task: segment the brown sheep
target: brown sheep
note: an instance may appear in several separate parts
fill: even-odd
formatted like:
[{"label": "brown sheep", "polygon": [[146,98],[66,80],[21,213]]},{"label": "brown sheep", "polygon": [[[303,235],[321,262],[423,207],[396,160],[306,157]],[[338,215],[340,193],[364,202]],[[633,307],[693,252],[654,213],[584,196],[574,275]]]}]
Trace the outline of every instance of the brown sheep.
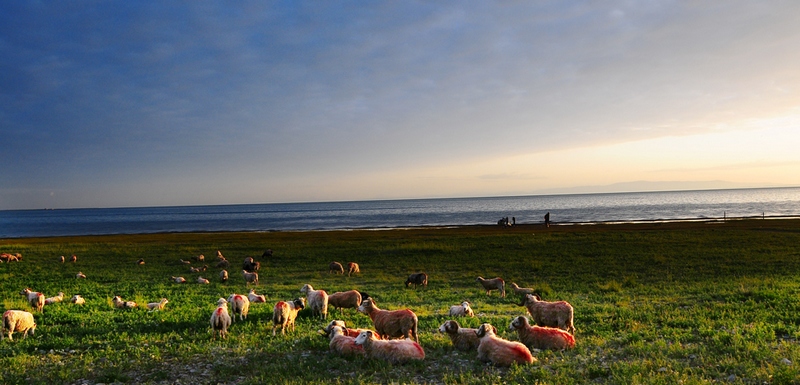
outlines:
[{"label": "brown sheep", "polygon": [[564,330],[574,335],[575,331],[573,322],[574,314],[574,308],[566,301],[549,302],[540,300],[537,295],[528,294],[518,306],[525,306],[533,321],[536,325],[540,326],[557,327]]},{"label": "brown sheep", "polygon": [[505,287],[505,283],[502,278],[498,277],[491,279],[485,279],[480,276],[476,278],[476,282],[480,282],[486,291],[486,294],[489,295],[492,290],[498,290],[503,298],[506,296]]},{"label": "brown sheep", "polygon": [[352,308],[357,309],[360,304],[361,304],[362,300],[361,294],[356,290],[349,290],[351,291],[339,292],[333,293],[328,296],[328,304],[334,308],[338,308],[342,309],[347,308]]},{"label": "brown sheep", "polygon": [[428,283],[428,275],[425,273],[419,272],[421,273],[415,273],[411,274],[405,282],[405,287],[409,287],[410,284],[413,284],[415,289],[419,284],[426,287]]},{"label": "brown sheep", "polygon": [[360,273],[360,268],[358,264],[354,262],[350,262],[346,265],[348,265],[348,276],[352,276],[351,275],[356,273]]},{"label": "brown sheep", "polygon": [[339,274],[344,274],[344,269],[341,263],[334,261],[329,264],[329,272]]},{"label": "brown sheep", "polygon": [[509,341],[496,336],[494,327],[490,324],[484,323],[478,329],[476,333],[480,341],[478,348],[478,359],[483,362],[491,362],[493,365],[505,367],[514,364],[529,364],[536,361],[527,347],[522,343],[513,341]]},{"label": "brown sheep", "polygon": [[562,329],[547,327],[543,327],[535,325],[530,326],[527,317],[519,316],[512,320],[509,326],[509,330],[514,330],[517,332],[520,342],[531,348],[538,349],[562,350],[574,348],[575,344],[575,340],[573,336]]},{"label": "brown sheep", "polygon": [[459,350],[464,351],[475,351],[479,345],[480,341],[476,333],[478,329],[468,328],[462,328],[456,320],[449,320],[440,326],[439,331],[448,335],[454,347]]},{"label": "brown sheep", "polygon": [[418,342],[419,340],[417,331],[418,327],[418,319],[415,313],[409,309],[405,309],[390,311],[379,309],[374,302],[372,298],[363,300],[362,304],[358,307],[358,311],[369,316],[373,323],[375,329],[380,338],[399,338],[397,337],[411,338]]}]

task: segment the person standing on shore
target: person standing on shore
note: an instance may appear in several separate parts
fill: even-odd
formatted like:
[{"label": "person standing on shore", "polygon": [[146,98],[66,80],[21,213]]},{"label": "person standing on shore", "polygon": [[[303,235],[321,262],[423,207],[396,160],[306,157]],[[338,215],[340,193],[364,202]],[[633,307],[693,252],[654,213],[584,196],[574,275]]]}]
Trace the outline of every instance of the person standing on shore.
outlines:
[{"label": "person standing on shore", "polygon": [[550,227],[550,214],[551,213],[547,212],[544,217],[546,227]]}]

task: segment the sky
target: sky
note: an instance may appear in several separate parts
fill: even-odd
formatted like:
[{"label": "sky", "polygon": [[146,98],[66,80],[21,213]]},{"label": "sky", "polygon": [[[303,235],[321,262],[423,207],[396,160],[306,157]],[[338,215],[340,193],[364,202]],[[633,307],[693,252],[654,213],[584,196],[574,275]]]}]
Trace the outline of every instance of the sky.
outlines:
[{"label": "sky", "polygon": [[402,1],[398,2],[298,1],[189,2],[27,1],[0,2],[0,209],[155,206],[497,196],[600,192],[800,186],[800,1]]}]

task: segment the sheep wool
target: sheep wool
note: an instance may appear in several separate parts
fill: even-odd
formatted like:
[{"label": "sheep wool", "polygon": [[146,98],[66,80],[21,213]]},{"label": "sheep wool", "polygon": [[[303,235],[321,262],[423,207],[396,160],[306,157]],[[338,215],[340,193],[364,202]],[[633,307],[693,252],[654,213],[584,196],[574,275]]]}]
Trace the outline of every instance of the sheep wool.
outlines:
[{"label": "sheep wool", "polygon": [[28,332],[33,336],[36,328],[33,316],[31,313],[25,311],[15,310],[8,310],[3,315],[3,335],[8,334],[9,340],[13,341],[12,334],[16,332],[24,333],[23,338],[27,338]]}]

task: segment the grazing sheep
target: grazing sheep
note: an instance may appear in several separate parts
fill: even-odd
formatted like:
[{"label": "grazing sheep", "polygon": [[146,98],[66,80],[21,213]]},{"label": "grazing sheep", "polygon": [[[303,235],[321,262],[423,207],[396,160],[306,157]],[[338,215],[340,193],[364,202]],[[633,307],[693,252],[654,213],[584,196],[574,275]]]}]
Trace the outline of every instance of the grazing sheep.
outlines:
[{"label": "grazing sheep", "polygon": [[50,305],[55,303],[62,302],[64,297],[64,293],[63,292],[59,292],[57,296],[52,297],[48,298],[45,299],[45,305]]},{"label": "grazing sheep", "polygon": [[209,280],[204,278],[200,276],[198,276],[197,281],[200,284],[209,284],[210,282]]},{"label": "grazing sheep", "polygon": [[323,320],[327,318],[329,298],[328,294],[323,290],[316,290],[309,284],[305,284],[300,290],[301,293],[306,295],[307,299],[307,304],[312,312],[312,316],[319,316]]},{"label": "grazing sheep", "polygon": [[486,294],[489,295],[492,290],[498,290],[503,298],[506,296],[505,287],[505,283],[502,278],[498,277],[491,279],[485,279],[480,276],[476,278],[476,282],[480,282],[486,291]]},{"label": "grazing sheep", "polygon": [[76,278],[79,279],[86,279],[86,275],[81,272],[79,272],[76,274]]},{"label": "grazing sheep", "polygon": [[268,249],[263,253],[262,254],[262,258],[272,257],[273,256],[273,252],[272,249]]},{"label": "grazing sheep", "polygon": [[19,310],[8,310],[3,313],[3,336],[7,333],[10,341],[13,341],[12,334],[16,332],[24,333],[23,338],[26,338],[29,331],[31,335],[35,334],[36,325],[32,314],[28,312]]},{"label": "grazing sheep", "polygon": [[290,326],[293,332],[295,329],[295,320],[297,316],[297,313],[305,307],[305,298],[300,297],[292,301],[287,302],[285,301],[281,301],[276,304],[273,310],[273,336],[275,336],[277,327],[280,326],[282,335],[285,335],[285,329]]},{"label": "grazing sheep", "polygon": [[45,297],[42,293],[33,291],[29,288],[25,288],[24,290],[20,292],[21,295],[26,296],[28,302],[33,309],[40,312],[42,311],[45,303]]},{"label": "grazing sheep", "polygon": [[218,259],[223,260],[225,260],[225,258],[221,252],[220,250],[217,250],[216,254]]},{"label": "grazing sheep", "polygon": [[112,300],[113,303],[116,308],[126,309],[130,309],[134,308],[138,306],[136,302],[132,301],[125,301],[119,296],[115,296]]},{"label": "grazing sheep", "polygon": [[60,256],[60,262],[63,264],[65,262],[65,258],[62,254],[62,256]]},{"label": "grazing sheep", "polygon": [[194,268],[196,267],[190,267],[190,272],[194,273],[205,272],[208,268],[208,266],[207,265],[203,265],[205,266]]},{"label": "grazing sheep", "polygon": [[543,327],[535,325],[530,326],[527,317],[519,316],[512,320],[509,326],[509,330],[516,330],[520,341],[528,347],[538,349],[562,350],[574,348],[575,344],[574,336],[561,329],[548,327]]},{"label": "grazing sheep", "polygon": [[139,265],[144,265],[145,263],[146,262],[142,259],[140,259],[135,263]]},{"label": "grazing sheep", "polygon": [[253,273],[248,272],[244,269],[242,272],[244,280],[245,280],[248,285],[251,283],[258,285],[258,274],[253,272]]},{"label": "grazing sheep", "polygon": [[77,262],[77,255],[75,255],[73,254],[70,258],[70,262],[74,262],[73,263]]},{"label": "grazing sheep", "polygon": [[329,272],[339,274],[344,274],[344,269],[341,263],[334,261],[329,264]]},{"label": "grazing sheep", "polygon": [[337,308],[343,309],[344,308],[352,308],[357,309],[362,301],[362,297],[360,293],[356,290],[349,290],[351,291],[339,292],[333,293],[328,296],[328,304],[336,309]]},{"label": "grazing sheep", "polygon": [[351,275],[356,273],[360,273],[360,268],[358,264],[354,262],[348,262],[348,276],[352,276]]},{"label": "grazing sheep", "polygon": [[330,341],[329,346],[330,351],[333,353],[344,356],[355,356],[364,355],[364,351],[363,347],[355,343],[356,338],[348,335],[345,328],[341,326],[333,326],[330,331],[329,334]]},{"label": "grazing sheep", "polygon": [[265,303],[266,301],[266,296],[264,295],[260,295],[255,293],[255,289],[251,289],[248,295],[248,300],[252,303]]},{"label": "grazing sheep", "polygon": [[231,310],[234,315],[232,318],[235,322],[235,317],[238,313],[241,322],[247,317],[249,310],[250,302],[247,296],[236,294],[232,294],[228,297],[227,302],[231,304]]},{"label": "grazing sheep", "polygon": [[[246,257],[243,262],[243,269],[249,272],[253,272],[256,271],[256,263],[252,257]],[[260,269],[260,264],[258,266]]]},{"label": "grazing sheep", "polygon": [[167,298],[163,298],[159,301],[161,302],[156,302],[148,303],[147,306],[150,312],[156,311],[163,310],[166,304],[169,302]]},{"label": "grazing sheep", "polygon": [[229,277],[227,270],[221,270],[219,274],[219,276],[222,283],[227,282],[227,281]]},{"label": "grazing sheep", "polygon": [[77,295],[77,294],[73,296],[70,301],[74,304],[82,305],[85,304],[85,300],[81,295]]},{"label": "grazing sheep", "polygon": [[530,350],[523,343],[506,340],[496,336],[494,327],[491,324],[485,323],[478,328],[476,334],[481,341],[477,349],[478,353],[478,359],[483,362],[490,362],[496,366],[510,366],[515,363],[520,364],[529,364],[537,361],[531,354]]},{"label": "grazing sheep", "polygon": [[475,351],[479,345],[480,341],[476,333],[478,329],[470,328],[462,328],[456,320],[448,320],[438,328],[439,331],[448,335],[454,347],[459,350],[464,351]]},{"label": "grazing sheep", "polygon": [[409,339],[397,340],[383,340],[375,338],[375,333],[372,331],[362,331],[355,340],[355,343],[363,347],[365,355],[370,358],[386,360],[394,364],[399,364],[414,360],[423,360],[425,356],[424,351],[418,342]]},{"label": "grazing sheep", "polygon": [[454,305],[450,307],[449,312],[449,316],[454,317],[461,316],[465,316],[474,317],[474,313],[468,301],[464,301],[459,305]]},{"label": "grazing sheep", "polygon": [[243,269],[249,272],[255,272],[260,270],[260,262],[256,261],[255,261],[250,264],[247,264],[243,266]]},{"label": "grazing sheep", "polygon": [[418,342],[419,341],[417,332],[418,326],[418,319],[415,313],[408,309],[395,310],[393,311],[382,310],[377,307],[373,299],[363,300],[362,304],[358,307],[358,311],[363,313],[369,316],[378,335],[382,338],[392,338],[403,337],[413,339]]},{"label": "grazing sheep", "polygon": [[518,306],[525,306],[532,319],[533,323],[540,326],[556,327],[565,330],[569,333],[574,335],[575,331],[573,320],[574,318],[574,309],[568,302],[564,301],[550,302],[541,300],[537,295],[527,294],[523,300]]},{"label": "grazing sheep", "polygon": [[230,267],[230,263],[228,260],[224,260],[219,261],[216,265],[217,268],[222,268],[226,269]]},{"label": "grazing sheep", "polygon": [[201,254],[197,256],[193,256],[192,259],[199,262],[204,262],[205,260],[205,259],[204,255]]},{"label": "grazing sheep", "polygon": [[411,284],[413,284],[415,289],[416,289],[418,285],[427,286],[428,282],[428,277],[426,273],[412,273],[405,282],[405,286],[407,287]]},{"label": "grazing sheep", "polygon": [[[334,327],[341,327],[343,330],[345,335],[355,338],[363,331],[367,330],[369,329],[365,329],[355,328],[356,329],[346,327],[345,321],[339,320],[333,320],[323,329],[324,335],[329,335],[331,331]],[[376,336],[377,339],[381,337]]]},{"label": "grazing sheep", "polygon": [[227,309],[227,301],[223,298],[218,298],[217,307],[211,315],[210,321],[212,328],[212,339],[215,339],[217,333],[223,339],[225,339],[227,335],[227,331],[230,326],[232,321]]},{"label": "grazing sheep", "polygon": [[535,294],[535,290],[531,288],[525,288],[519,287],[516,283],[512,282],[510,285],[515,294],[519,296],[523,297],[528,294]]},{"label": "grazing sheep", "polygon": [[19,253],[14,254],[6,253],[1,253],[0,256],[0,262],[3,261],[7,262],[18,261],[18,262],[22,260],[22,255]]}]

